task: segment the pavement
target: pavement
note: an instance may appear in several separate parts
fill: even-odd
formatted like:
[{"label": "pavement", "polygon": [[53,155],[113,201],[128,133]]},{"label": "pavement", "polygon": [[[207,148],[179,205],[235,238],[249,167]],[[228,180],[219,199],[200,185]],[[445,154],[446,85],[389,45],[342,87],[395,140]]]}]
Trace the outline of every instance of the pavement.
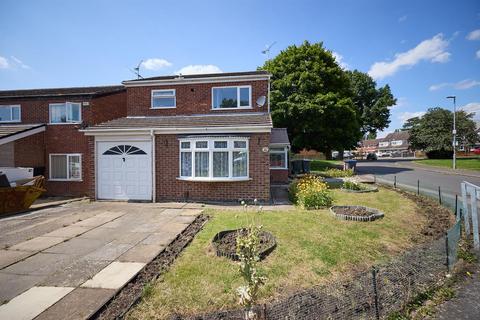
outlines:
[{"label": "pavement", "polygon": [[452,207],[455,205],[455,195],[461,195],[460,185],[462,181],[466,181],[480,186],[480,174],[474,175],[469,171],[467,175],[464,171],[455,171],[446,169],[430,167],[415,164],[408,160],[404,161],[396,159],[382,160],[375,161],[359,161],[357,164],[357,170],[358,174],[366,174],[375,175],[375,179],[380,182],[392,184],[396,176],[397,185],[415,191],[417,190],[417,183],[420,182],[420,193],[436,198],[438,197],[438,189],[440,186],[442,197],[442,202]]},{"label": "pavement", "polygon": [[203,209],[197,204],[175,203],[132,203],[76,201],[53,208],[49,208],[5,218],[0,220],[0,319],[86,319],[100,308],[152,260],[188,226]]}]

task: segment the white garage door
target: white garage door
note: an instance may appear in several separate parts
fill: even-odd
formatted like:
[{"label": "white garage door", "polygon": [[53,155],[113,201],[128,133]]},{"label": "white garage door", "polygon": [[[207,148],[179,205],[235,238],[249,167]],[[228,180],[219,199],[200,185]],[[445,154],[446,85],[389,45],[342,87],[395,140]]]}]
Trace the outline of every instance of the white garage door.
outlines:
[{"label": "white garage door", "polygon": [[97,147],[97,189],[98,193],[97,198],[102,199],[129,200],[152,200],[152,179],[151,156],[151,142],[127,141],[129,142],[98,142]]}]

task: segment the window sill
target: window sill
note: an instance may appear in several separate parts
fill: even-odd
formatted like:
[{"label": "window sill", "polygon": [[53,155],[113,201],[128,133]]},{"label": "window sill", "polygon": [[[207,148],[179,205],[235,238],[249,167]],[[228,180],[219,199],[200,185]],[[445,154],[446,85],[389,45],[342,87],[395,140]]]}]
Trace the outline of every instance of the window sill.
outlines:
[{"label": "window sill", "polygon": [[171,109],[176,109],[176,106],[172,106],[174,107],[150,107],[150,109],[155,110]]},{"label": "window sill", "polygon": [[288,170],[288,168],[284,167],[270,167],[270,170]]},{"label": "window sill", "polygon": [[183,181],[202,182],[237,182],[248,181],[252,180],[252,179],[248,177],[234,178],[202,178],[182,177],[177,177],[177,180]]},{"label": "window sill", "polygon": [[48,125],[78,125],[82,123],[80,122],[70,122],[66,123],[48,123]]},{"label": "window sill", "polygon": [[57,182],[83,182],[83,179],[48,179],[48,181]]},{"label": "window sill", "polygon": [[254,108],[250,106],[247,106],[243,107],[236,107],[220,108],[213,108],[213,106],[211,110],[214,111],[231,110],[239,110],[252,109]]}]

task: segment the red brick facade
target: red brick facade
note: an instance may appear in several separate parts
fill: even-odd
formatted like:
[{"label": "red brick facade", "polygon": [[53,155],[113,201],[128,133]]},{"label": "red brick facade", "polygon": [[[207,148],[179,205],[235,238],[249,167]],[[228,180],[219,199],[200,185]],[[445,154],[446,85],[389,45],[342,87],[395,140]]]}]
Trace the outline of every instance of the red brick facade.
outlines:
[{"label": "red brick facade", "polygon": [[[259,97],[268,95],[268,81],[264,80],[256,80],[258,81],[218,83],[190,84],[132,87],[127,87],[127,112],[128,116],[161,116],[197,114],[230,112],[267,112],[267,103],[262,107],[257,106],[255,102]],[[252,109],[244,109],[212,110],[212,88],[226,86],[244,86],[251,85],[252,89]],[[176,89],[176,108],[166,109],[151,109],[151,91],[160,89]]]},{"label": "red brick facade", "polygon": [[14,166],[19,167],[44,167],[45,161],[45,132],[41,132],[36,134],[14,141]]},{"label": "red brick facade", "polygon": [[267,202],[270,198],[270,183],[269,160],[269,152],[262,152],[262,148],[268,147],[270,139],[270,133],[250,134],[249,153],[249,173],[251,180],[242,182],[208,182],[186,181],[178,180],[179,172],[179,144],[177,135],[157,135],[155,138],[156,160],[155,158],[156,178],[156,197],[157,201],[168,200],[199,200],[222,201],[237,201],[240,199],[247,199],[252,200],[256,198]]}]

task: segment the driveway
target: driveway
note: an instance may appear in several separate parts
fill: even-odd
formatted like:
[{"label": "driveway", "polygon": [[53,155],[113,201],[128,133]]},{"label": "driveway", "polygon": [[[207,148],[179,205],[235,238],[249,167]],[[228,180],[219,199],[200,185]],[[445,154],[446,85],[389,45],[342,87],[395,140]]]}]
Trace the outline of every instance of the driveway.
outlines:
[{"label": "driveway", "polygon": [[96,311],[152,260],[188,226],[201,211],[198,206],[183,204],[171,204],[96,202],[81,201],[24,215],[0,219],[0,319],[74,319],[85,319]]}]

